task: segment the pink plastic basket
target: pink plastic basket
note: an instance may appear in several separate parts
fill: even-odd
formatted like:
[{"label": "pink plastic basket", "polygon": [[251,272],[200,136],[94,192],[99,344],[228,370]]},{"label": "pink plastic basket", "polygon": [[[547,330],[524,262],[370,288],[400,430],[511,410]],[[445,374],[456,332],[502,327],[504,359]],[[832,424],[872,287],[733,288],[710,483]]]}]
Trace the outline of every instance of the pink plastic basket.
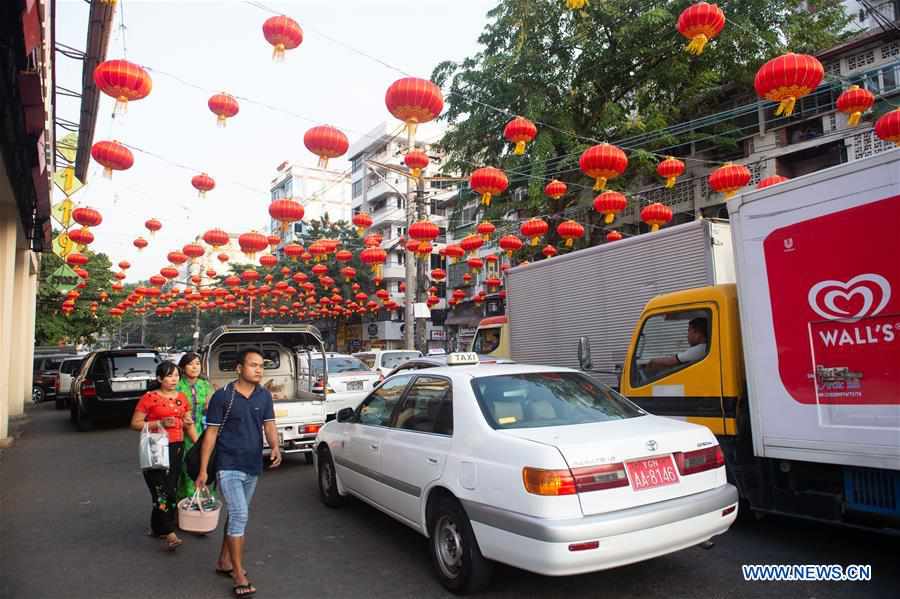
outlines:
[{"label": "pink plastic basket", "polygon": [[198,489],[192,497],[183,499],[178,502],[179,526],[183,531],[198,533],[209,533],[213,531],[217,528],[222,505],[221,501],[215,500],[215,507],[211,509],[204,507],[204,501]]}]

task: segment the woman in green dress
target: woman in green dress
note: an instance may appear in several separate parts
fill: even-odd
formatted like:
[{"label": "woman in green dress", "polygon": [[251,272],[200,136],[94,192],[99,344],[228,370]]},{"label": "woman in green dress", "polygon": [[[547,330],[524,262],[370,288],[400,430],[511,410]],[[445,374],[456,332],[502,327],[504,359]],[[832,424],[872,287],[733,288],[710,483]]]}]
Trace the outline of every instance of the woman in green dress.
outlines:
[{"label": "woman in green dress", "polygon": [[[190,410],[198,437],[206,427],[206,416],[207,404],[214,390],[213,384],[201,377],[201,363],[200,356],[193,352],[186,352],[178,363],[181,376],[176,390],[182,393],[188,399]],[[178,500],[193,496],[195,490],[194,481],[183,471],[178,488]],[[193,444],[189,437],[185,435],[182,455],[186,456]]]}]

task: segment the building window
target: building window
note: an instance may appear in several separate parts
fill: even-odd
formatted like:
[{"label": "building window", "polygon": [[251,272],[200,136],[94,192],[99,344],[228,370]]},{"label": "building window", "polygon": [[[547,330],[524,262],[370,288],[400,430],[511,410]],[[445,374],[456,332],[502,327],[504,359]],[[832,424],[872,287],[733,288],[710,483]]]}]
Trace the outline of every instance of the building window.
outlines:
[{"label": "building window", "polygon": [[404,201],[402,197],[397,197],[396,200],[397,208],[399,209],[403,209],[404,207]]},{"label": "building window", "polygon": [[848,58],[848,69],[851,71],[865,67],[873,64],[875,60],[874,51],[872,50],[853,55]]},{"label": "building window", "polygon": [[364,180],[361,179],[352,183],[352,196],[355,198],[361,196],[363,192],[363,186]]},{"label": "building window", "polygon": [[405,252],[401,251],[399,251],[395,253],[396,259],[396,263],[401,266],[405,264]]},{"label": "building window", "polygon": [[851,138],[853,147],[853,159],[856,160],[872,156],[891,149],[894,145],[889,142],[883,141],[875,137],[873,129],[869,131],[857,134]]},{"label": "building window", "polygon": [[364,158],[361,154],[351,160],[351,169],[353,173],[357,172],[363,167],[364,163]]},{"label": "building window", "polygon": [[825,66],[825,70],[826,76],[830,76],[835,78],[839,78],[841,74],[841,69],[840,60],[830,63]]},{"label": "building window", "polygon": [[900,56],[900,41],[896,41],[892,43],[881,47],[880,51],[881,53],[881,58],[885,60],[896,57]]}]

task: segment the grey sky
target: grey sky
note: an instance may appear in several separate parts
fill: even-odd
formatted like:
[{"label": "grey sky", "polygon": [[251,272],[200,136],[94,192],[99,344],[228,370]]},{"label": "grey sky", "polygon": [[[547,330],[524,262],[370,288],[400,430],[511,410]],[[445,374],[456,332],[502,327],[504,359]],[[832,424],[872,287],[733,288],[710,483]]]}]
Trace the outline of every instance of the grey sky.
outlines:
[{"label": "grey sky", "polygon": [[[238,0],[201,2],[118,0],[124,7],[124,41],[118,11],[107,58],[123,57],[123,40],[129,60],[152,68],[153,90],[146,99],[131,103],[125,118],[111,119],[113,100],[102,99],[94,140],[115,139],[164,157],[166,162],[136,151],[134,167],[105,180],[98,165],[90,168],[88,186],[72,197],[78,203],[99,209],[105,217],[91,249],[108,253],[114,263],[124,258],[132,262],[129,281],[149,276],[165,265],[165,255],[214,225],[232,231],[262,230],[268,221],[266,189],[277,165],[287,159],[314,166],[316,159],[303,147],[302,134],[314,124],[331,124],[343,130],[352,142],[383,120],[392,118],[384,106],[385,89],[402,75],[331,42],[325,36],[344,42],[415,75],[428,77],[436,64],[447,59],[459,60],[477,50],[477,39],[496,0],[303,0],[261,3],[296,19],[304,30],[304,41],[298,49],[288,52],[284,63],[272,63],[270,46],[262,36],[261,23],[272,14]],[[83,49],[89,7],[83,0],[62,0],[57,3],[57,40]],[[220,90],[286,109],[309,121],[242,101],[239,114],[223,129],[216,128],[216,117],[206,108],[209,95]],[[62,86],[80,90],[81,63],[57,54],[57,83]],[[201,200],[189,182],[195,171],[176,167],[173,163],[207,171],[216,180],[217,188]],[[142,223],[152,215],[163,222],[163,228],[140,255],[130,243],[137,235],[147,235]],[[61,97],[57,105],[58,117],[78,121],[78,101]],[[161,73],[168,73],[205,89],[201,91]],[[336,161],[333,167],[344,168],[347,162]]]}]

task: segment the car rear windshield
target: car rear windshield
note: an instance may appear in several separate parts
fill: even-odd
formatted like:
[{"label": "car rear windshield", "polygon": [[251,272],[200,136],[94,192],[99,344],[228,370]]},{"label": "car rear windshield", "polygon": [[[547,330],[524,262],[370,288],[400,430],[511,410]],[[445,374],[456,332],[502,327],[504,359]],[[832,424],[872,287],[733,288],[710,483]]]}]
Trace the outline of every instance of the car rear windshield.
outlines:
[{"label": "car rear windshield", "polygon": [[415,351],[398,351],[394,352],[387,352],[383,353],[381,359],[382,363],[382,367],[392,369],[420,356],[419,352]]},{"label": "car rear windshield", "polygon": [[77,360],[65,360],[62,364],[60,368],[60,372],[67,374],[72,374],[78,371],[83,362],[82,358]]},{"label": "car rear windshield", "polygon": [[105,367],[108,374],[111,378],[150,378],[156,376],[156,369],[160,361],[159,357],[155,353],[145,353],[122,355],[110,355],[105,358]]},{"label": "car rear windshield", "polygon": [[43,370],[50,371],[54,371],[59,369],[63,359],[46,359],[44,363]]},{"label": "car rear windshield", "polygon": [[472,382],[472,386],[486,420],[494,429],[527,428],[569,425],[625,419],[644,415],[642,411],[624,397],[605,385],[599,384],[580,374],[567,372],[537,372],[476,378]]},{"label": "car rear windshield", "polygon": [[366,364],[370,368],[375,368],[375,354],[358,354],[354,356]]},{"label": "car rear windshield", "polygon": [[[328,374],[338,374],[347,372],[362,371],[369,371],[370,369],[360,360],[354,357],[332,357],[327,358]],[[314,375],[320,375],[322,371],[322,358],[313,358],[311,361],[312,370]]]}]

